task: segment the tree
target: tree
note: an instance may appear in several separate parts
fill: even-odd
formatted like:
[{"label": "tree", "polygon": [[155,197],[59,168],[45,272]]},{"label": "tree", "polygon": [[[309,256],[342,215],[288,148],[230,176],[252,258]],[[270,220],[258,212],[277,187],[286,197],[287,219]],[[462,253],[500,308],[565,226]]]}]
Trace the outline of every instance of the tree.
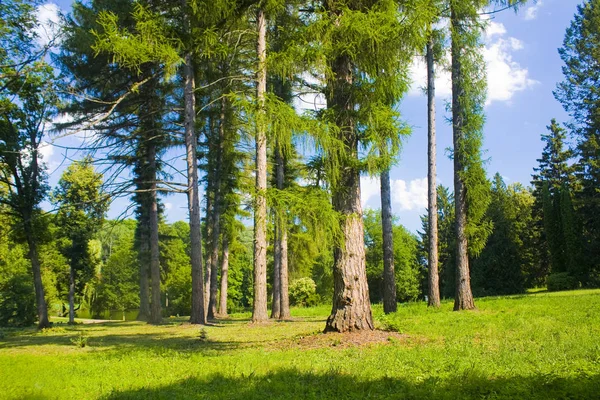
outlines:
[{"label": "tree", "polygon": [[46,179],[40,149],[43,145],[42,139],[57,102],[55,79],[52,68],[42,60],[43,53],[35,43],[33,29],[37,24],[33,14],[34,4],[17,1],[11,1],[0,4],[0,41],[2,48],[0,55],[0,181],[7,189],[0,192],[0,203],[5,205],[14,218],[15,227],[21,234],[21,240],[27,243],[34,284],[39,328],[49,327],[48,314],[40,265],[39,252],[40,237],[43,232],[45,223],[41,218],[40,204],[47,192]]},{"label": "tree", "polygon": [[81,292],[86,282],[90,280],[94,273],[93,264],[90,259],[89,243],[95,233],[101,225],[108,206],[109,197],[102,190],[102,174],[95,171],[89,157],[81,161],[72,163],[63,173],[58,186],[51,198],[58,209],[56,217],[60,235],[66,239],[66,244],[63,250],[65,256],[68,260],[70,268],[69,279],[69,323],[74,325],[76,285],[78,286],[77,292]]},{"label": "tree", "polygon": [[392,221],[391,198],[391,190],[390,185],[389,168],[382,172],[380,177],[381,199],[382,206],[381,211],[381,216],[383,240],[384,286],[383,294],[384,312],[387,313],[395,312],[397,308],[396,295],[396,284],[394,266],[394,247]]},{"label": "tree", "polygon": [[595,285],[600,284],[599,274],[600,268],[598,261],[600,257],[600,216],[598,212],[600,205],[600,163],[598,155],[600,151],[600,91],[597,84],[600,79],[600,70],[598,66],[600,62],[600,0],[587,0],[578,6],[577,13],[566,32],[563,45],[558,51],[565,64],[562,69],[565,80],[559,84],[554,94],[557,99],[572,118],[568,125],[572,134],[577,140],[575,151],[576,159],[574,166],[579,187],[572,187],[575,207],[582,223],[585,256],[582,261],[588,265]]}]

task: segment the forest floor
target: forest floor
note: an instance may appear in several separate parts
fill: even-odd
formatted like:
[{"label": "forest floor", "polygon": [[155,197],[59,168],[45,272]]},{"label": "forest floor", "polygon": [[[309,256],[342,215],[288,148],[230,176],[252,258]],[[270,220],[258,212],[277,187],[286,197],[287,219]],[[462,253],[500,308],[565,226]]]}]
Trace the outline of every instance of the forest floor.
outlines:
[{"label": "forest floor", "polygon": [[249,322],[250,314],[237,314],[202,328],[186,323],[184,318],[167,318],[162,326],[152,326],[138,322],[111,322],[70,326],[58,323],[42,332],[34,329],[5,329],[0,331],[0,398],[29,399],[277,399],[281,398],[336,399],[600,399],[600,290],[581,290],[573,292],[538,293],[519,296],[476,299],[477,311],[452,313],[452,303],[444,302],[439,310],[427,309],[424,303],[400,305],[397,313],[385,316],[378,305],[373,307],[378,331],[365,334],[321,334],[330,307],[292,309],[293,320],[255,325]]}]

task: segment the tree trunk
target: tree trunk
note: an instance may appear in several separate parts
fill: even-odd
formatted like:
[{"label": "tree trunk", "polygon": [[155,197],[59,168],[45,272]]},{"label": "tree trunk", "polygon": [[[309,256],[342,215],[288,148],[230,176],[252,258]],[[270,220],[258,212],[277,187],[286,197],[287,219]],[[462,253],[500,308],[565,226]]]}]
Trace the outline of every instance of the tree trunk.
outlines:
[{"label": "tree trunk", "polygon": [[[278,258],[278,270],[275,276],[280,278],[278,280],[279,286],[278,290],[279,308],[279,314],[277,318],[282,319],[286,319],[290,318],[288,270],[288,255],[287,232],[287,216],[285,210],[279,210],[276,220],[276,254]],[[276,172],[277,188],[283,191],[285,183],[285,159],[282,155],[278,144],[275,151],[276,161]]]},{"label": "tree trunk", "polygon": [[[184,122],[187,171],[187,184],[188,208],[190,223],[190,257],[192,273],[192,303],[190,320],[191,324],[205,324],[206,320],[204,300],[202,254],[202,240],[197,163],[197,141],[195,129],[195,117],[196,113],[195,100],[195,90],[194,73],[191,52],[187,51],[184,57],[184,97],[185,107]],[[186,0],[182,0],[184,11],[184,29],[186,33],[190,31],[189,26],[189,19]]]},{"label": "tree trunk", "polygon": [[68,323],[72,325],[75,324],[74,318],[75,318],[74,298],[75,296],[75,271],[74,267],[70,264],[69,273],[69,292],[68,297],[69,295],[69,321]]},{"label": "tree trunk", "polygon": [[25,233],[29,249],[29,258],[31,263],[34,285],[38,315],[38,329],[46,328],[50,326],[42,279],[41,272],[41,268],[37,248],[37,244],[33,236],[33,231],[31,225],[31,216],[26,214],[24,219],[25,227]]},{"label": "tree trunk", "polygon": [[278,212],[276,212],[274,228],[274,261],[273,276],[272,299],[272,303],[271,318],[278,319],[280,318],[281,308],[281,287],[280,283],[281,275],[281,249],[280,232]]},{"label": "tree trunk", "polygon": [[257,13],[257,27],[258,35],[257,46],[258,60],[257,83],[257,97],[260,109],[257,120],[256,143],[256,195],[254,215],[254,231],[255,235],[254,252],[254,293],[252,322],[263,322],[268,320],[267,307],[267,292],[266,273],[267,265],[266,221],[267,207],[266,200],[267,178],[267,149],[265,115],[266,69],[266,18],[263,10],[259,9]]},{"label": "tree trunk", "polygon": [[452,109],[453,121],[454,171],[455,210],[456,226],[456,289],[454,310],[475,309],[471,290],[468,254],[468,242],[466,230],[467,224],[467,210],[465,186],[463,180],[464,168],[463,161],[464,156],[461,152],[461,144],[464,139],[464,120],[462,103],[465,95],[462,80],[462,63],[460,57],[461,49],[456,36],[456,30],[460,29],[461,21],[452,7],[451,12],[451,24],[455,29],[452,36],[451,52],[452,58],[451,74],[452,78]]},{"label": "tree trunk", "polygon": [[156,179],[156,149],[154,143],[148,142],[148,168],[152,181],[150,185],[149,197],[150,197],[149,229],[151,285],[152,289],[151,298],[150,323],[155,324],[159,324],[162,319],[161,300],[160,269],[159,256],[160,252],[159,248],[158,215],[158,199]]},{"label": "tree trunk", "polygon": [[428,305],[434,307],[440,307],[439,273],[438,268],[438,227],[436,172],[436,132],[435,121],[436,117],[435,112],[435,70],[433,48],[433,40],[430,36],[427,46],[427,75],[428,115],[428,233],[429,245],[428,263],[429,267],[428,284]]},{"label": "tree trunk", "polygon": [[[140,302],[139,313],[137,319],[141,321],[148,321],[150,317],[149,286],[148,272],[149,250],[149,238],[145,227],[141,227],[140,238],[139,237],[140,243],[138,260],[140,264],[139,266],[140,274]],[[145,225],[148,222],[145,220],[138,222]]]},{"label": "tree trunk", "polygon": [[227,316],[228,282],[229,253],[229,239],[227,234],[224,234],[222,240],[222,256],[221,273],[220,292],[219,311],[219,315],[223,316]]},{"label": "tree trunk", "polygon": [[215,318],[217,311],[218,279],[218,265],[219,259],[218,254],[219,246],[221,215],[221,196],[222,190],[221,186],[222,174],[222,157],[225,132],[225,99],[221,100],[221,109],[219,123],[219,134],[217,152],[217,158],[215,167],[214,186],[214,194],[211,239],[210,243],[211,247],[210,282],[208,313],[208,318]]},{"label": "tree trunk", "polygon": [[383,243],[383,259],[384,265],[383,278],[384,282],[383,293],[383,304],[385,314],[397,311],[396,292],[396,287],[394,267],[393,229],[392,224],[391,195],[389,169],[387,169],[381,173],[380,180],[381,198],[382,210],[381,208],[382,221]]},{"label": "tree trunk", "polygon": [[[206,200],[206,232],[207,238],[211,238],[212,224],[215,221],[211,217],[213,214],[213,203],[211,194],[213,190],[213,184],[212,183],[213,179],[212,175],[209,170],[207,178],[207,188],[205,196]],[[208,314],[208,308],[210,296],[211,269],[212,263],[212,251],[208,251],[207,258],[205,263],[204,288],[204,308]]]},{"label": "tree trunk", "polygon": [[[332,201],[334,209],[341,214],[341,227],[344,237],[343,246],[336,245],[333,264],[334,290],[332,311],[326,322],[325,332],[332,331],[342,332],[374,329],[367,282],[362,213],[360,194],[360,172],[356,166],[347,162],[346,165],[340,165],[339,179],[332,188],[333,195]],[[358,139],[352,118],[353,106],[351,97],[352,73],[351,59],[345,55],[333,60],[331,66],[335,76],[328,84],[327,108],[336,110],[337,114],[336,124],[339,128],[339,134],[346,147],[347,157],[355,161],[358,157]]]}]

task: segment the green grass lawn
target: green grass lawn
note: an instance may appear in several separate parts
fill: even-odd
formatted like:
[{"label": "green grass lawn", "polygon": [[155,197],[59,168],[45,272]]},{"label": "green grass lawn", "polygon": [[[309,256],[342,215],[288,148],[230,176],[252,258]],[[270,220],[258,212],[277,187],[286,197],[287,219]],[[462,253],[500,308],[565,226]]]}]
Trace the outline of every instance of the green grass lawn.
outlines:
[{"label": "green grass lawn", "polygon": [[[274,398],[345,399],[600,399],[600,290],[556,293],[538,293],[512,297],[477,299],[478,310],[471,312],[451,312],[452,304],[446,301],[440,310],[428,310],[424,303],[400,305],[397,313],[384,317],[380,307],[373,307],[378,327],[392,331],[378,334],[379,341],[369,341],[366,335],[347,340],[343,336],[320,334],[330,308],[294,309],[292,322],[273,322],[256,326],[248,322],[249,314],[239,314],[204,328],[205,334],[182,319],[169,319],[160,327],[134,322],[116,322],[70,326],[56,323],[53,328],[39,332],[32,329],[0,331],[0,398],[29,399],[127,399],[131,398],[268,399]],[[88,342],[84,348],[76,345],[80,335]]]}]

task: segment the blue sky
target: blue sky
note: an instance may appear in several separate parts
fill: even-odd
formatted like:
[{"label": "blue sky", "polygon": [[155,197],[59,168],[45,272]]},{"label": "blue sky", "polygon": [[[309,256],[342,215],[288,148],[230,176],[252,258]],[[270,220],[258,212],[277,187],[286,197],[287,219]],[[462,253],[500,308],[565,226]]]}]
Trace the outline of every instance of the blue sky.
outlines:
[{"label": "blue sky", "polygon": [[[488,103],[486,107],[486,123],[484,131],[488,175],[500,172],[507,183],[519,182],[528,185],[543,146],[540,137],[553,117],[565,122],[567,116],[552,94],[557,82],[562,81],[561,62],[557,49],[561,46],[565,31],[576,11],[579,0],[539,0],[535,4],[532,0],[517,13],[507,11],[494,15],[490,20],[486,31],[484,56],[488,65]],[[414,232],[420,229],[420,215],[424,214],[427,201],[427,132],[426,99],[419,87],[424,86],[425,72],[422,62],[416,59],[412,69],[413,88],[400,106],[403,118],[413,129],[412,136],[406,139],[399,163],[391,172],[393,197],[392,206],[401,223]],[[452,186],[452,165],[444,149],[451,147],[452,137],[445,106],[450,94],[450,87],[447,73],[438,70],[437,95],[438,182],[446,186]],[[44,149],[45,159],[49,166],[51,185],[55,186],[66,163],[62,162],[65,150],[49,145]],[[187,219],[186,196],[179,194],[164,197],[168,222]],[[362,183],[363,203],[365,207],[379,208],[379,182],[364,176]],[[53,19],[58,9],[68,13],[71,1],[58,1],[45,5],[40,11],[40,19]],[[114,218],[120,216],[129,203],[128,199],[117,199],[110,208],[109,217]],[[60,144],[77,144],[77,139],[69,138]],[[183,152],[177,149],[170,156]],[[70,151],[69,157],[77,156]]]}]

